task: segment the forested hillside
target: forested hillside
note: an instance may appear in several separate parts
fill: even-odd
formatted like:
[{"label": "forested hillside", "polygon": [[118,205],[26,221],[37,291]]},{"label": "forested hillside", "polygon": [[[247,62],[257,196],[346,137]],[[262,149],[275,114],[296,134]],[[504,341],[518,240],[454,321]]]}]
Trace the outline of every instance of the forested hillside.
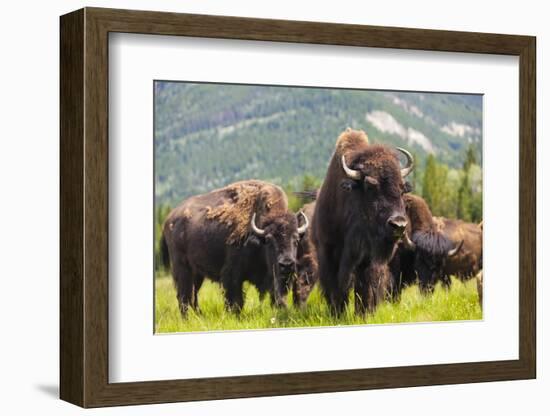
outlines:
[{"label": "forested hillside", "polygon": [[[187,196],[205,192],[238,180],[253,178],[268,180],[292,190],[320,184],[322,180],[338,134],[347,127],[366,130],[371,141],[406,147],[416,156],[418,168],[413,179],[419,191],[425,182],[423,175],[428,155],[432,155],[430,169],[444,179],[438,183],[426,182],[434,188],[450,182],[456,190],[444,201],[456,215],[458,188],[464,185],[464,176],[470,176],[467,187],[481,191],[482,99],[480,95],[443,94],[353,90],[183,83],[179,82],[155,82],[155,190],[157,206],[174,205]],[[461,174],[470,166],[474,166],[472,175]]]}]

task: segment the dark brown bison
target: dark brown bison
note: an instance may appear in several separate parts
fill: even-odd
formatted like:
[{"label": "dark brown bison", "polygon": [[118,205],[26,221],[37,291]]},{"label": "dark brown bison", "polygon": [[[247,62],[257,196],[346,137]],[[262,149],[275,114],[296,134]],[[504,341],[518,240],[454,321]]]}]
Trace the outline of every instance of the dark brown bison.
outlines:
[{"label": "dark brown bison", "polygon": [[339,137],[322,186],[319,191],[312,221],[312,238],[317,253],[320,285],[333,313],[340,314],[347,304],[349,291],[353,286],[355,290],[355,311],[359,314],[374,311],[378,302],[384,296],[389,284],[388,262],[393,255],[397,242],[403,235],[407,222],[402,195],[405,189],[403,178],[413,170],[412,156],[405,150],[397,149],[407,157],[407,166],[401,169],[397,151],[386,146],[369,144],[367,136],[363,131],[347,129]]},{"label": "dark brown bison", "polygon": [[437,281],[444,280],[444,268],[448,260],[458,254],[463,244],[463,240],[453,241],[447,237],[440,222],[433,218],[430,208],[424,199],[414,194],[408,194],[403,197],[405,202],[408,224],[405,236],[400,243],[397,251],[390,265],[392,276],[392,296],[394,300],[398,299],[403,286],[413,284],[418,277],[420,288],[423,293],[432,292]]},{"label": "dark brown bison", "polygon": [[[295,305],[301,306],[305,305],[308,297],[318,279],[318,265],[315,247],[311,238],[311,229],[308,229],[302,237],[298,246],[297,257],[297,276],[293,283],[293,300]],[[311,224],[313,218],[315,207],[315,202],[311,202],[304,205],[302,211]]]},{"label": "dark brown bison", "polygon": [[161,244],[163,263],[171,266],[181,312],[185,314],[189,306],[197,308],[197,295],[205,276],[223,285],[227,306],[238,311],[243,307],[243,282],[247,280],[255,285],[261,293],[270,293],[275,304],[284,305],[291,278],[295,273],[297,247],[300,237],[308,229],[308,220],[304,217],[304,225],[298,226],[297,216],[288,210],[287,198],[282,189],[269,183],[256,180],[249,180],[235,183],[209,193],[188,198],[170,213],[164,223]]},{"label": "dark brown bison", "polygon": [[454,275],[463,281],[476,277],[482,269],[482,246],[483,242],[482,233],[482,224],[477,224],[465,222],[461,220],[457,220],[437,217],[433,220],[439,223],[446,237],[455,244],[460,241],[464,242],[461,250],[451,259],[446,262],[444,269],[444,274],[447,278],[452,275]]}]

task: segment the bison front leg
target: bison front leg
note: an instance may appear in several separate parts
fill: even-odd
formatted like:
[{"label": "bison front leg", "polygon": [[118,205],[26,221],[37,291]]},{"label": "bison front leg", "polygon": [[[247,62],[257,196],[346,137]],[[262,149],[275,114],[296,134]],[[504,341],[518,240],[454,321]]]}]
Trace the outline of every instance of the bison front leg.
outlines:
[{"label": "bison front leg", "polygon": [[337,283],[336,276],[338,268],[338,264],[337,260],[333,258],[333,254],[331,248],[325,245],[319,245],[318,250],[318,256],[319,266],[318,270],[319,274],[319,279],[322,291],[326,301],[332,312],[336,312],[334,305],[334,294],[337,290]]},{"label": "bison front leg", "polygon": [[452,283],[451,279],[449,275],[442,275],[441,278],[441,282],[444,289],[449,290],[452,284]]},{"label": "bison front leg", "polygon": [[344,311],[349,299],[349,292],[351,288],[353,276],[353,273],[356,268],[357,263],[356,256],[352,251],[349,244],[344,247],[344,249],[342,253],[337,276],[337,287],[332,300],[332,306],[337,315],[339,315]]},{"label": "bison front leg", "polygon": [[226,307],[230,310],[234,311],[238,313],[242,310],[244,304],[243,291],[243,282],[242,278],[239,273],[233,270],[228,270],[222,274],[222,283],[224,290]]},{"label": "bison front leg", "polygon": [[352,268],[350,262],[351,256],[344,249],[343,253],[347,253],[340,256],[335,252],[322,248],[319,252],[319,277],[322,289],[326,300],[329,305],[332,314],[339,317],[344,311],[348,301],[348,294],[350,289]]}]

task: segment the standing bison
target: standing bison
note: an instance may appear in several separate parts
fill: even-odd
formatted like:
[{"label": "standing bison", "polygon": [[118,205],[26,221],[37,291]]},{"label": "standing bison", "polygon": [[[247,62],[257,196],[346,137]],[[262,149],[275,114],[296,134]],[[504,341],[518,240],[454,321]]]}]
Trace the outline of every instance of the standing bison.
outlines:
[{"label": "standing bison", "polygon": [[[308,229],[299,242],[297,254],[297,276],[293,283],[293,300],[295,305],[304,306],[310,293],[318,279],[318,267],[316,251],[311,236],[311,229]],[[305,218],[311,222],[313,218],[315,207],[315,202],[311,202],[304,205],[302,209]]]},{"label": "standing bison", "polygon": [[177,291],[177,296],[182,316],[186,313],[188,307],[197,308],[197,294],[205,277],[221,282],[224,289],[227,306],[240,312],[243,305],[243,282],[247,280],[255,285],[261,293],[270,293],[275,304],[284,305],[290,281],[295,272],[297,247],[300,237],[308,229],[308,220],[304,217],[304,223],[299,228],[296,215],[289,211],[286,196],[282,189],[269,183],[256,180],[249,180],[235,183],[209,193],[188,198],[170,213],[164,223],[161,243],[162,257],[166,268],[170,264]]},{"label": "standing bison", "polygon": [[430,208],[424,199],[414,194],[406,194],[404,199],[408,221],[408,225],[405,237],[400,244],[397,252],[391,262],[390,267],[392,273],[393,293],[394,300],[398,297],[403,285],[413,284],[418,276],[420,288],[423,293],[433,292],[436,282],[445,277],[444,270],[447,262],[459,253],[463,242],[460,238],[456,242],[447,237],[439,220],[433,218]]},{"label": "standing bison", "polygon": [[397,152],[386,146],[369,144],[367,136],[363,131],[348,129],[339,136],[322,186],[318,194],[312,224],[312,238],[317,252],[320,284],[327,301],[336,315],[342,313],[348,301],[349,290],[355,286],[355,310],[357,314],[374,311],[378,302],[384,296],[389,284],[388,263],[394,253],[397,241],[402,237],[407,223],[404,203],[402,198],[405,188],[403,180],[414,168],[411,154],[403,149],[397,149],[407,157],[407,166],[401,169]]}]

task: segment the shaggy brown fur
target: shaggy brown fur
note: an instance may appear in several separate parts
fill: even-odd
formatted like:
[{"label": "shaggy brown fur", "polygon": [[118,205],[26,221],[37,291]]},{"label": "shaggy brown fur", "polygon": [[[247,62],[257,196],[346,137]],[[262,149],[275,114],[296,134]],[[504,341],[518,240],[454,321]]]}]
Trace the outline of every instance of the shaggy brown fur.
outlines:
[{"label": "shaggy brown fur", "polygon": [[411,233],[422,231],[426,232],[433,229],[434,218],[425,200],[419,196],[412,194],[407,194],[403,197],[406,207],[407,215],[410,219]]},{"label": "shaggy brown fur", "polygon": [[440,217],[438,220],[442,221],[444,225],[443,231],[447,238],[455,244],[461,240],[464,242],[462,248],[457,255],[447,261],[444,271],[445,275],[455,275],[462,280],[466,280],[475,277],[482,268],[482,226],[472,223]]},{"label": "shaggy brown fur", "polygon": [[[300,232],[296,215],[288,210],[287,198],[281,188],[266,182],[251,180],[232,184],[220,189],[187,198],[176,208],[170,212],[165,222],[160,243],[162,259],[166,268],[170,266],[176,287],[181,314],[185,314],[189,307],[198,308],[197,294],[205,277],[223,284],[227,307],[240,311],[244,303],[242,286],[245,280],[255,285],[261,294],[270,293],[274,304],[281,306],[285,304],[291,278],[296,270],[296,255]],[[254,230],[250,220],[255,213],[255,225],[263,231]]]},{"label": "shaggy brown fur", "polygon": [[258,218],[266,216],[281,215],[288,210],[288,203],[286,195],[281,188],[275,186],[261,181],[242,181],[227,186],[219,190],[227,195],[226,201],[222,204],[207,210],[206,218],[210,220],[216,220],[224,224],[229,227],[231,231],[226,241],[230,244],[238,244],[242,242],[249,231],[252,214],[256,212]]},{"label": "shaggy brown fur", "polygon": [[357,150],[362,147],[369,144],[368,135],[362,130],[355,130],[348,128],[343,132],[341,133],[337,140],[336,144],[336,148],[335,152],[340,158],[343,154],[347,154],[351,150]]},{"label": "shaggy brown fur", "polygon": [[403,286],[414,284],[418,276],[421,290],[425,293],[432,291],[437,281],[442,280],[445,285],[451,281],[446,279],[443,272],[449,251],[455,247],[461,240],[454,244],[444,233],[444,223],[441,219],[432,217],[431,210],[424,199],[414,194],[407,194],[403,196],[409,221],[407,232],[415,246],[414,250],[401,243],[390,265],[392,276],[392,300],[398,300]]},{"label": "shaggy brown fur", "polygon": [[[395,231],[389,223],[390,218],[405,222],[405,207],[401,196],[405,188],[401,174],[400,164],[397,152],[392,148],[380,145],[370,145],[366,133],[349,129],[339,136],[322,186],[318,194],[312,225],[312,238],[317,252],[319,279],[323,293],[333,312],[337,314],[342,313],[349,299],[348,292],[355,287],[356,294],[361,300],[361,307],[356,308],[356,313],[361,314],[367,309],[372,313],[381,297],[367,294],[378,293],[380,287],[387,283],[387,264],[394,252],[397,241]],[[362,180],[352,179],[346,174],[342,164],[342,154],[345,158],[346,164],[349,168],[360,172]]]}]

